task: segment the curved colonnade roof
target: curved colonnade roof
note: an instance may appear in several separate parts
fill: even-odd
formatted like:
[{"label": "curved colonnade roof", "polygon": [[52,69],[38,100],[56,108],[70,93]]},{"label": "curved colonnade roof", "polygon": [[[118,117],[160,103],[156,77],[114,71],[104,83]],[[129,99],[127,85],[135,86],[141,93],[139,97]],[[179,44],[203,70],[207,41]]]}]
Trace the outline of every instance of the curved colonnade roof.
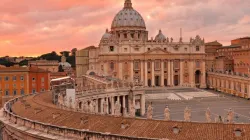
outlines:
[{"label": "curved colonnade roof", "polygon": [[[230,140],[236,139],[234,131],[239,129],[242,130],[243,134],[239,139],[248,139],[250,136],[250,125],[242,124],[232,124],[210,123],[179,122],[173,121],[150,120],[142,119],[126,118],[109,116],[93,115],[83,113],[68,111],[63,110],[56,107],[52,102],[51,97],[51,92],[31,96],[24,98],[25,104],[29,104],[31,106],[25,109],[25,105],[20,101],[16,102],[12,107],[13,112],[18,115],[29,119],[58,126],[64,126],[69,128],[78,129],[82,129],[99,132],[108,133],[126,136],[137,137],[155,138],[159,139],[164,138],[179,140],[192,139],[192,140],[211,139],[225,139]],[[180,133],[176,134],[173,131],[174,126],[180,129]],[[122,123],[124,124],[128,124],[128,127],[124,129],[120,127]],[[53,117],[53,113],[60,114],[60,116],[54,119]],[[38,113],[35,113],[36,108],[42,110]],[[85,124],[81,124],[81,120],[85,120]]]}]

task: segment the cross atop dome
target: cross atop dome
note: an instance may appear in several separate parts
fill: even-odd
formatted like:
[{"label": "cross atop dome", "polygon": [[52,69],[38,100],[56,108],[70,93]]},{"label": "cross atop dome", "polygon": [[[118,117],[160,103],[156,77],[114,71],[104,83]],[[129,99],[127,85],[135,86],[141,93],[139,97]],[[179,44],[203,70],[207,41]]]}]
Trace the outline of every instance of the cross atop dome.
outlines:
[{"label": "cross atop dome", "polygon": [[132,5],[132,4],[131,0],[125,0],[124,7],[125,9],[129,9],[133,8]]}]

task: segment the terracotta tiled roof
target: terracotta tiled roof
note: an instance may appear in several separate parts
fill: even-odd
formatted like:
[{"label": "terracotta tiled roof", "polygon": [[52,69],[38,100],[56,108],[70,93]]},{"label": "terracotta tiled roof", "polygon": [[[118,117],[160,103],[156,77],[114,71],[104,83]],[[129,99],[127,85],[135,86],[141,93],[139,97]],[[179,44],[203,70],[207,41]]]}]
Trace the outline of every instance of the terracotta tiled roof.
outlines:
[{"label": "terracotta tiled roof", "polygon": [[216,39],[216,41],[205,43],[206,46],[222,46],[221,42],[220,44]]},{"label": "terracotta tiled roof", "polygon": [[[26,104],[30,104],[32,107],[25,109],[25,104],[19,101],[15,103],[12,107],[13,112],[21,116],[29,119],[60,126],[65,126],[70,128],[83,129],[89,129],[90,131],[107,132],[113,134],[128,136],[139,137],[156,138],[158,139],[165,138],[177,140],[250,140],[250,124],[232,124],[210,123],[179,122],[173,121],[150,120],[142,119],[138,119],[117,117],[96,115],[91,115],[82,113],[67,111],[59,109],[54,105],[52,103],[51,97],[51,93],[45,93],[43,94],[30,96],[25,98]],[[236,137],[234,132],[236,128],[242,130],[242,136]],[[125,122],[129,126],[123,130],[121,127],[121,123]],[[54,113],[58,113],[61,115],[53,120],[52,114]],[[180,131],[177,135],[173,131],[173,127],[177,127]],[[43,110],[36,114],[35,113],[35,109],[38,108]],[[81,123],[81,117],[85,121]]]}]

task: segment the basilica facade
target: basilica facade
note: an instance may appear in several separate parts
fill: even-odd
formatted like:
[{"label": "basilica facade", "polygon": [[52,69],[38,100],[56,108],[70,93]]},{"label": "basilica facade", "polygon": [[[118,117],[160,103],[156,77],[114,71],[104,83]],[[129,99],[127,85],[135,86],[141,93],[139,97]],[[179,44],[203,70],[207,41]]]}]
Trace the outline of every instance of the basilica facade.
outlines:
[{"label": "basilica facade", "polygon": [[[133,8],[131,0],[125,0],[124,7],[121,11],[118,12],[114,18],[111,26],[111,30],[107,29],[101,39],[98,47],[91,47],[88,49],[83,49],[88,51],[87,57],[80,54],[87,54],[85,53],[78,52],[76,57],[77,69],[77,73],[86,74],[94,74],[100,76],[106,76],[126,81],[130,81],[143,84],[145,86],[153,87],[158,86],[181,86],[206,88],[205,61],[205,46],[204,39],[197,35],[196,37],[192,38],[188,41],[184,41],[181,36],[176,42],[172,37],[166,37],[160,29],[159,32],[154,38],[149,39],[146,25],[142,16]],[[82,71],[86,65],[88,70],[87,72],[82,72]],[[85,65],[80,65],[82,61]]]}]

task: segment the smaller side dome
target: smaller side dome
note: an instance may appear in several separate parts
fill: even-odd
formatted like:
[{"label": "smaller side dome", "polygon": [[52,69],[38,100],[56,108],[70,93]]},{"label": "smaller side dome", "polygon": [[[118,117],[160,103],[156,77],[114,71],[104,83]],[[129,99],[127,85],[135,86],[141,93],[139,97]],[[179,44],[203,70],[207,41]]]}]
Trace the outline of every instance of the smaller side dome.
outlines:
[{"label": "smaller side dome", "polygon": [[106,31],[104,35],[102,36],[102,40],[106,40],[110,38],[110,37],[113,35],[109,33],[108,29],[106,29]]},{"label": "smaller side dome", "polygon": [[156,35],[155,40],[156,41],[162,41],[166,40],[166,37],[163,35],[161,30],[158,31],[160,32]]}]

